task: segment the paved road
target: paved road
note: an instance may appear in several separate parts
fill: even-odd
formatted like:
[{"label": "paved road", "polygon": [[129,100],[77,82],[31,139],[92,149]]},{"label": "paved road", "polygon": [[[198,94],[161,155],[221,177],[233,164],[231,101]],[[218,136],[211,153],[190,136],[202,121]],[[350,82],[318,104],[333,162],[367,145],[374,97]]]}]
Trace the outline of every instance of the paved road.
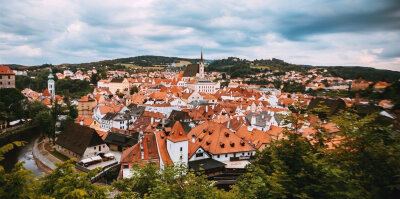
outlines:
[{"label": "paved road", "polygon": [[39,149],[38,147],[39,143],[39,139],[36,139],[33,147],[32,152],[35,158],[36,158],[41,162],[51,169],[53,169],[52,170],[56,168],[55,164],[51,161],[50,161],[48,157],[45,157],[51,154],[43,149]]}]

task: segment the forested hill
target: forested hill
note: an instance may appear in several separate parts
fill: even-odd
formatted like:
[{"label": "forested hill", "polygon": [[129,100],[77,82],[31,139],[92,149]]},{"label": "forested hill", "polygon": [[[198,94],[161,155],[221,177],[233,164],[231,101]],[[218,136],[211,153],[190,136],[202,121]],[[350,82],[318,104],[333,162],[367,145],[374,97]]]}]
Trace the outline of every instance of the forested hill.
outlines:
[{"label": "forested hill", "polygon": [[225,72],[233,78],[240,77],[246,77],[251,74],[266,71],[274,71],[279,70],[279,72],[296,71],[300,72],[304,72],[312,68],[322,68],[327,69],[329,73],[335,76],[341,77],[345,79],[353,79],[362,78],[369,81],[384,81],[391,82],[396,81],[400,79],[400,72],[396,71],[385,70],[377,69],[369,67],[351,66],[318,66],[300,65],[288,63],[282,60],[276,59],[264,59],[251,61],[234,57],[228,57],[227,59],[215,60],[207,67],[206,71],[212,71]]},{"label": "forested hill", "polygon": [[[272,59],[249,60],[233,57],[229,57],[225,59],[213,60],[205,60],[210,63],[205,70],[209,71],[227,72],[232,78],[241,77],[247,77],[252,74],[255,74],[259,72],[270,71],[274,71],[278,70],[280,72],[292,71],[305,72],[312,68],[325,68],[334,76],[341,77],[345,79],[351,79],[362,78],[371,81],[383,81],[392,82],[400,79],[400,72],[387,70],[383,70],[367,67],[353,66],[355,67],[345,66],[315,66],[291,64],[279,59],[272,58]],[[197,63],[199,59],[159,56],[145,55],[143,56],[138,56],[134,57],[113,59],[87,63],[73,64],[61,64],[76,68],[94,67],[108,66],[112,69],[118,70],[127,67],[142,67],[165,66],[181,61],[187,61],[193,63]],[[28,68],[25,66],[11,64],[9,66],[15,69],[17,68],[21,70]],[[44,64],[43,67],[51,66],[48,64]],[[32,68],[40,67],[42,66],[37,66]]]}]

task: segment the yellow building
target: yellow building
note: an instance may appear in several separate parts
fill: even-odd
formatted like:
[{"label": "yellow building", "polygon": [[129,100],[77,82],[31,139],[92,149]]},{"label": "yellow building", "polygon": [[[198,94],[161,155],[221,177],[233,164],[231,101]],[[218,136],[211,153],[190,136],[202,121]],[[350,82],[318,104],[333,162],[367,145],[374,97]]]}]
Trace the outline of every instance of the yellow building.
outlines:
[{"label": "yellow building", "polygon": [[78,115],[81,117],[92,117],[93,113],[93,108],[97,105],[97,101],[91,97],[87,96],[83,96],[79,101],[78,99]]}]

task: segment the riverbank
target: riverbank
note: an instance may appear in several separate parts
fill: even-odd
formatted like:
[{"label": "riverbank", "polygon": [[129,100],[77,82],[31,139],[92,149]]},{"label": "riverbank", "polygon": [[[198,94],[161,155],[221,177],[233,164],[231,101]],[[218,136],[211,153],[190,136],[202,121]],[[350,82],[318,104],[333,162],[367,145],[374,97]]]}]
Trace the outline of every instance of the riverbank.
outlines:
[{"label": "riverbank", "polygon": [[33,157],[38,167],[46,173],[48,174],[52,172],[52,170],[56,168],[55,164],[46,157],[46,154],[42,154],[42,151],[44,151],[44,147],[42,148],[44,140],[43,140],[40,142],[39,143],[39,138],[36,139],[35,139],[32,151]]}]

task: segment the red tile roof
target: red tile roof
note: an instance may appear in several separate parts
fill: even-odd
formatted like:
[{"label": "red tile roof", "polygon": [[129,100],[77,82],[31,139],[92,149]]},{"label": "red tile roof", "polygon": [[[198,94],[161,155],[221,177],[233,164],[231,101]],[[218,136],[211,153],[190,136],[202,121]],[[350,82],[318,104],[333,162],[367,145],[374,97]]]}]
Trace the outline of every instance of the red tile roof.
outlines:
[{"label": "red tile roof", "polygon": [[0,75],[15,75],[13,71],[14,70],[12,70],[7,66],[0,66]]},{"label": "red tile roof", "polygon": [[167,139],[173,142],[177,142],[186,141],[188,140],[185,133],[183,128],[180,122],[178,120],[174,125]]}]

